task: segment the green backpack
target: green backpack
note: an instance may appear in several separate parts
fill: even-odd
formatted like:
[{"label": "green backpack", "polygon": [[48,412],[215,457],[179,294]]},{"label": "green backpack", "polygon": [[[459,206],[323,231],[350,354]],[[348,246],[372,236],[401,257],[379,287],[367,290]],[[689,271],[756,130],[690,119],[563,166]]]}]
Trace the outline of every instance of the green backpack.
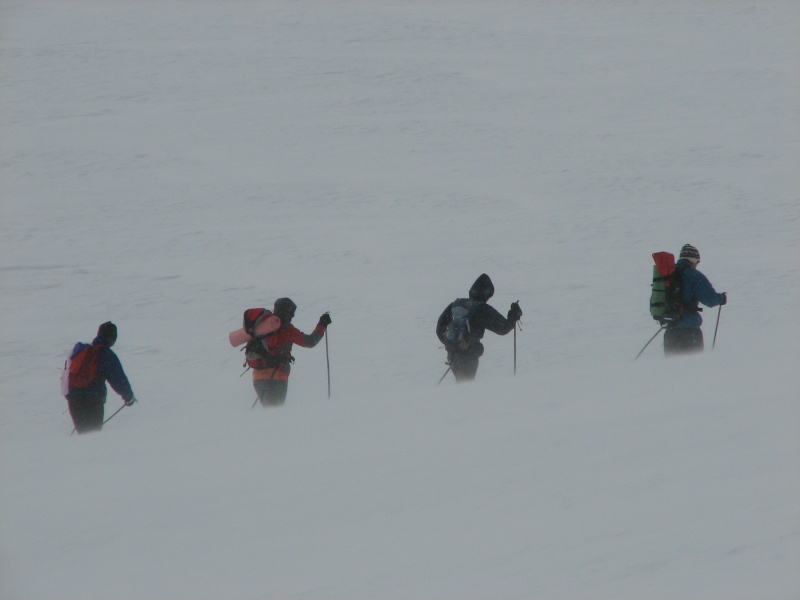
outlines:
[{"label": "green backpack", "polygon": [[680,272],[676,269],[674,255],[668,252],[657,252],[652,255],[655,263],[652,277],[650,305],[650,313],[654,320],[658,320],[663,327],[676,322],[683,316],[685,304],[682,297],[683,293]]}]

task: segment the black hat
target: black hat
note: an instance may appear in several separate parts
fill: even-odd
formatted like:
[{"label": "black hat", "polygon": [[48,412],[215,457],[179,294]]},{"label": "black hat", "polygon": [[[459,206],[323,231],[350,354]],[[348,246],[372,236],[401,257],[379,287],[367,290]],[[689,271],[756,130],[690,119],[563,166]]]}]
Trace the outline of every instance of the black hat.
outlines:
[{"label": "black hat", "polygon": [[279,317],[284,322],[290,322],[294,316],[297,306],[290,298],[278,298],[274,304],[273,313]]},{"label": "black hat", "polygon": [[106,339],[112,344],[116,341],[117,337],[117,329],[116,325],[109,321],[100,325],[98,329],[97,336],[102,337]]}]

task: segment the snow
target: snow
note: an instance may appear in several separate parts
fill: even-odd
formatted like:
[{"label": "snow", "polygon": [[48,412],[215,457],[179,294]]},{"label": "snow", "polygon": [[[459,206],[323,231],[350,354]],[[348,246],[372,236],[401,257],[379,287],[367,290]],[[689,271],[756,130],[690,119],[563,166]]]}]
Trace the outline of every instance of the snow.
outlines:
[{"label": "snow", "polygon": [[[2,250],[0,257],[0,599],[170,600],[302,598],[790,599],[800,597],[800,391],[797,299],[800,292],[798,3],[786,1],[364,2],[7,1],[0,6],[0,179]],[[249,306],[268,306],[279,296],[290,296],[299,306],[294,324],[309,332],[322,312],[331,310],[329,345],[332,397],[327,399],[326,345],[298,350],[285,407],[251,410],[255,393],[227,336]],[[636,362],[634,356],[657,329],[647,310],[652,251],[676,251],[687,241],[701,249],[701,269],[731,302],[704,312],[705,354],[665,361],[658,338]],[[72,436],[58,372],[75,341],[90,341],[99,323],[111,319],[119,326],[118,352],[140,402],[116,415],[98,435]],[[494,279],[498,310],[518,299],[524,312],[513,376],[513,338],[488,335],[478,377],[472,384],[436,383],[447,367],[433,328],[440,312],[484,271]],[[122,404],[111,392],[106,416]]]}]

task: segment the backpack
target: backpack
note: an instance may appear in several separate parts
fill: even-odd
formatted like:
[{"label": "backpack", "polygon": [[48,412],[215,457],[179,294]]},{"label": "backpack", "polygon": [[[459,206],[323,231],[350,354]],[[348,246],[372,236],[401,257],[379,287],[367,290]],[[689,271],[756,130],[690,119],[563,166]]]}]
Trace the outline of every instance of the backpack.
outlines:
[{"label": "backpack", "polygon": [[100,352],[102,347],[78,342],[74,347],[72,352],[65,363],[65,368],[62,373],[61,382],[61,388],[62,394],[66,396],[71,388],[85,388],[91,385],[98,377],[98,365]]},{"label": "backpack", "polygon": [[291,361],[291,356],[276,355],[270,352],[268,347],[267,338],[280,328],[281,322],[270,310],[262,308],[252,308],[244,311],[243,318],[243,329],[253,338],[244,346],[245,358],[245,366],[255,369],[277,368],[281,363]]},{"label": "backpack", "polygon": [[244,349],[245,353],[245,362],[243,366],[258,370],[271,369],[277,370],[282,365],[288,363],[294,363],[295,359],[289,352],[281,352],[280,348],[276,348],[274,352],[270,351],[266,336],[262,336],[249,341]]},{"label": "backpack", "polygon": [[482,302],[465,298],[461,298],[454,301],[451,308],[451,318],[445,330],[444,336],[446,340],[446,344],[451,348],[462,351],[467,349],[474,339],[471,333],[472,329],[470,321],[474,314],[477,308]]},{"label": "backpack", "polygon": [[[275,319],[269,319],[274,316],[270,310],[263,308],[252,308],[244,311],[243,318],[243,328],[247,334],[253,337],[263,336],[279,328],[280,324],[279,318],[274,324]],[[257,333],[256,329],[265,319],[271,322],[266,333],[261,327]]]},{"label": "backpack", "polygon": [[666,252],[657,252],[652,255],[655,263],[651,287],[650,312],[653,319],[658,320],[664,327],[676,324],[688,312],[699,312],[703,310],[684,299],[683,292],[683,280],[681,274],[682,270],[677,269],[673,254]]}]

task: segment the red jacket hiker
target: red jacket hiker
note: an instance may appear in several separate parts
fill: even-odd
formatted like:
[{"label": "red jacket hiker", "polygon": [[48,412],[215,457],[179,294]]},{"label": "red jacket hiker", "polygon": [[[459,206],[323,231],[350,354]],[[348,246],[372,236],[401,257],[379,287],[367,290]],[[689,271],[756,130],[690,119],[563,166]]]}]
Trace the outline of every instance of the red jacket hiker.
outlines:
[{"label": "red jacket hiker", "polygon": [[322,338],[326,329],[324,324],[319,322],[311,334],[305,334],[290,323],[282,323],[281,328],[266,337],[265,341],[270,355],[275,357],[278,361],[276,365],[271,367],[253,369],[253,381],[269,379],[288,381],[292,363],[294,359],[291,355],[291,351],[294,344],[307,348],[311,348],[317,345]]},{"label": "red jacket hiker", "polygon": [[327,313],[321,316],[318,323],[311,334],[305,334],[290,323],[296,311],[296,306],[290,298],[279,298],[274,305],[273,313],[281,319],[281,327],[276,331],[266,336],[264,340],[268,353],[265,368],[253,368],[253,384],[259,400],[263,406],[275,406],[284,404],[288,388],[288,381],[294,359],[291,353],[294,344],[302,347],[311,348],[317,345],[324,335],[327,327],[331,322],[331,318]]}]

